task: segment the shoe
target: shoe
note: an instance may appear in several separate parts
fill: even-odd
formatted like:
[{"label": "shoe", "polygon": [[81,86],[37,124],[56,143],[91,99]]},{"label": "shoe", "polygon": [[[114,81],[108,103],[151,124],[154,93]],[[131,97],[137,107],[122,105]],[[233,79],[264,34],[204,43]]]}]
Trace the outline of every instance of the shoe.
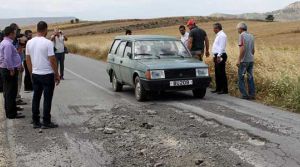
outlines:
[{"label": "shoe", "polygon": [[8,117],[8,119],[20,119],[25,118],[25,116],[21,114],[18,114],[14,117]]},{"label": "shoe", "polygon": [[213,90],[215,91],[211,91],[211,93],[219,93],[221,91]]},{"label": "shoe", "polygon": [[62,76],[59,78],[62,80],[64,80],[64,77]]},{"label": "shoe", "polygon": [[221,92],[216,93],[220,95],[224,94],[228,94],[228,92],[221,91]]},{"label": "shoe", "polygon": [[253,96],[251,96],[247,98],[249,99],[247,100],[255,100],[257,99]]},{"label": "shoe", "polygon": [[249,100],[249,97],[247,96],[242,96],[241,99],[248,100]]},{"label": "shoe", "polygon": [[18,104],[16,105],[27,105],[27,103],[22,100],[18,100],[16,103]]},{"label": "shoe", "polygon": [[43,124],[42,127],[42,129],[49,129],[58,128],[58,125],[54,123],[50,122],[52,123],[47,124]]},{"label": "shoe", "polygon": [[24,111],[24,108],[22,107],[17,106],[16,109],[18,111]]},{"label": "shoe", "polygon": [[42,127],[41,123],[37,122],[39,123],[33,122],[33,128],[36,129],[41,128]]}]

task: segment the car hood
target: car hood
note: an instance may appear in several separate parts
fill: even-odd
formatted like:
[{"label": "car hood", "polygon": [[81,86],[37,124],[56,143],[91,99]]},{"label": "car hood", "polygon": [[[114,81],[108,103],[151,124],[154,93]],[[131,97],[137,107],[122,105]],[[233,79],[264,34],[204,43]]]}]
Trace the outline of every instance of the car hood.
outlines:
[{"label": "car hood", "polygon": [[178,69],[195,68],[199,68],[208,67],[206,64],[196,59],[192,58],[186,58],[182,59],[145,59],[137,60],[141,63],[147,66],[149,70],[150,69]]}]

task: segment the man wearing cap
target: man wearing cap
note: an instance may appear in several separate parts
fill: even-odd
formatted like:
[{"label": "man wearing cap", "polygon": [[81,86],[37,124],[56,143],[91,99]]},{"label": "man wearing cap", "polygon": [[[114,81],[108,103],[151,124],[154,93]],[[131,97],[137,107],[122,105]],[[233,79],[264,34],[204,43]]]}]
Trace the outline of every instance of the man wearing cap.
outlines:
[{"label": "man wearing cap", "polygon": [[[254,39],[253,35],[249,33],[248,32],[247,30],[248,28],[246,24],[242,22],[237,25],[238,33],[240,34],[239,39],[239,46],[240,52],[237,63],[238,68],[238,77],[239,77],[238,81],[239,89],[242,95],[241,99],[254,100],[255,98],[255,86],[253,73],[254,59],[255,50]],[[248,86],[248,92],[247,92],[245,84],[245,76],[247,76]]]},{"label": "man wearing cap", "polygon": [[192,19],[188,21],[187,26],[189,27],[190,31],[189,38],[189,42],[188,47],[191,52],[193,56],[199,58],[200,61],[203,61],[204,47],[205,45],[205,53],[206,57],[209,57],[210,53],[209,52],[209,41],[206,32],[202,29],[198,27],[193,19]]},{"label": "man wearing cap", "polygon": [[214,41],[212,50],[214,58],[215,68],[216,89],[215,91],[212,91],[212,93],[224,94],[228,94],[228,86],[226,72],[226,66],[227,56],[226,51],[227,39],[227,35],[224,33],[222,25],[219,23],[215,23],[213,26],[213,31],[215,32],[216,36],[215,41]]}]

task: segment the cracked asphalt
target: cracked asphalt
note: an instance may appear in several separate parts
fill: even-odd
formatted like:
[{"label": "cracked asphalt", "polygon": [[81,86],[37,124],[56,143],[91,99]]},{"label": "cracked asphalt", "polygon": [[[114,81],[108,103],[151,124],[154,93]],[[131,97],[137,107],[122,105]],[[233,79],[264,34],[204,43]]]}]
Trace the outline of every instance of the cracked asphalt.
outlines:
[{"label": "cracked asphalt", "polygon": [[254,102],[242,100],[226,95],[213,95],[208,93],[205,99],[201,100],[193,98],[191,92],[170,92],[154,97],[150,101],[142,103],[136,102],[132,88],[125,87],[123,92],[117,93],[113,92],[106,71],[106,63],[79,56],[70,54],[66,60],[66,78],[56,90],[54,99],[52,112],[53,120],[61,126],[57,129],[47,130],[32,129],[31,120],[31,93],[24,93],[23,96],[28,103],[23,113],[28,117],[22,120],[5,120],[2,109],[0,117],[1,124],[0,129],[0,166],[41,167],[135,167],[187,167],[200,166],[223,167],[296,167],[300,166],[300,115],[284,111]]}]

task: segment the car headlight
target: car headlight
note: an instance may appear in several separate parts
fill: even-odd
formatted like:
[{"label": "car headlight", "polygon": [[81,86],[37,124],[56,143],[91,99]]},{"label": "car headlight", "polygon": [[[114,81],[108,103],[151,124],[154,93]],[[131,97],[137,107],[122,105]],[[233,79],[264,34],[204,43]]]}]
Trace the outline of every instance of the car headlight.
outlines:
[{"label": "car headlight", "polygon": [[205,77],[209,76],[208,68],[198,68],[200,69],[196,69],[196,77]]},{"label": "car headlight", "polygon": [[164,70],[152,70],[154,71],[150,71],[151,79],[165,79],[165,74]]}]

